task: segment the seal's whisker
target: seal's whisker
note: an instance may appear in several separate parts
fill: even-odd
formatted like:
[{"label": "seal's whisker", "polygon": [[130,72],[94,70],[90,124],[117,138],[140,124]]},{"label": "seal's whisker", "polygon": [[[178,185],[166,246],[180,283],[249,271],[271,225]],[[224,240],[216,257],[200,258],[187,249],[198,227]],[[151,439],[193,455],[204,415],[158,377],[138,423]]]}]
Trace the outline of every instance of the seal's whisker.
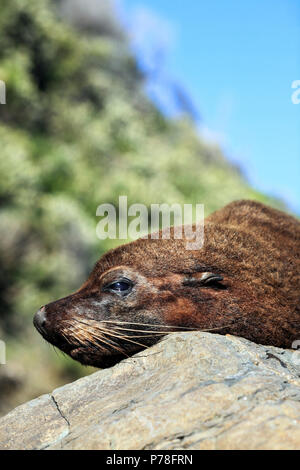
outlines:
[{"label": "seal's whisker", "polygon": [[[105,340],[101,335],[101,337],[95,333],[94,329],[89,327],[84,329],[80,326],[78,325],[77,327],[79,331],[82,331],[84,339],[87,339],[87,333],[90,333],[91,335],[92,340],[88,340],[88,344],[89,343],[91,347],[95,347],[95,344],[93,340],[96,339],[122,354],[123,354],[128,357],[124,350],[117,345],[113,340],[109,338],[105,338]],[[82,342],[82,337],[78,336],[74,330],[73,328],[73,337],[78,341],[79,345],[79,346],[84,345],[87,343],[83,341]],[[107,352],[107,348],[103,347],[101,344],[97,344],[97,348],[99,346],[102,351]]]},{"label": "seal's whisker", "polygon": [[[108,341],[106,341],[102,338],[95,336],[98,340],[113,348],[113,349],[126,356],[127,357],[129,357],[126,353],[123,348],[117,346],[114,342],[114,341],[107,338]],[[104,351],[107,351],[107,349],[104,349]],[[112,344],[113,343],[115,344]]]},{"label": "seal's whisker", "polygon": [[[95,321],[93,325],[88,325],[88,329],[90,332],[93,338],[97,338],[99,340],[119,351],[120,353],[125,355],[125,356],[129,357],[126,353],[124,348],[123,348],[112,339],[110,338],[115,337],[122,339],[123,339],[123,336],[118,335],[113,335],[111,331],[98,325]],[[100,336],[94,333],[98,331],[100,334],[107,335],[105,336],[106,342],[103,337],[104,336]],[[85,332],[86,331],[86,327],[83,329],[81,326],[80,329]]]},{"label": "seal's whisker", "polygon": [[[168,332],[163,332],[148,330],[143,330],[135,329],[135,330],[123,328],[115,327],[114,328],[109,330],[109,329],[104,328],[101,326],[96,325],[94,329],[110,335],[112,334],[112,330],[115,333],[120,333],[118,334],[123,336],[117,336],[115,337],[126,338],[145,338],[153,336],[162,335],[166,335],[167,333]],[[142,333],[146,333],[148,334],[138,335],[130,335],[130,336],[123,334],[122,331],[131,331],[136,332]],[[123,330],[121,331],[115,331],[116,329],[121,330]]]},{"label": "seal's whisker", "polygon": [[110,331],[105,331],[106,334],[110,336],[122,339],[124,339],[129,342],[133,343],[140,346],[144,348],[149,348],[149,346],[138,342],[136,341],[131,340],[129,336],[125,335],[117,335],[113,333]]},{"label": "seal's whisker", "polygon": [[149,348],[149,346],[138,342],[136,341],[131,340],[129,336],[125,335],[121,336],[115,335],[111,333],[107,333],[107,334],[112,336],[115,337],[122,339],[131,343],[135,344],[144,348]]},{"label": "seal's whisker", "polygon": [[[122,354],[126,354],[123,349],[124,348],[119,347],[114,341],[109,338],[104,339],[104,338],[94,334],[93,337],[94,338],[95,338],[99,341],[105,344],[114,350],[115,350]],[[94,344],[92,341],[91,345],[94,346]],[[104,351],[107,351],[107,348],[105,348]],[[101,345],[100,346],[101,348]]]},{"label": "seal's whisker", "polygon": [[[202,331],[206,332],[218,330],[226,328],[228,325],[207,329],[184,327],[174,327],[171,325],[159,325],[159,327],[171,328],[174,329],[173,331],[168,330],[164,331],[147,330],[143,330],[118,326],[119,324],[128,325],[139,325],[154,326],[150,324],[131,322],[108,320],[101,321],[100,323],[94,320],[88,320],[76,319],[76,328],[74,328],[74,321],[72,324],[72,328],[73,338],[78,342],[79,346],[87,343],[88,335],[93,340],[88,340],[91,347],[95,347],[95,338],[97,341],[97,348],[99,348],[105,352],[109,352],[108,348],[112,348],[112,349],[129,358],[124,349],[111,338],[117,338],[139,346],[147,350],[150,346],[134,340],[138,338],[147,338],[161,335],[162,336],[172,333],[176,333],[178,329],[181,331]],[[142,335],[129,335],[124,334],[126,331],[130,332],[145,333]],[[102,322],[112,324],[112,330],[107,327],[103,326]],[[103,346],[104,343],[106,347]]]},{"label": "seal's whisker", "polygon": [[[158,334],[165,335],[169,333],[170,332],[164,331],[165,332],[161,331],[149,330],[136,329],[126,328],[115,326],[114,329],[125,331],[139,332],[144,333],[154,333],[154,335],[160,335]],[[145,335],[144,335],[140,337],[145,337]],[[147,336],[152,336],[151,334]]]},{"label": "seal's whisker", "polygon": [[[131,331],[149,333],[154,333],[153,335],[149,335],[147,336],[163,335],[167,335],[173,333],[178,333],[178,331],[164,331],[146,330],[132,329],[119,327],[115,327],[115,329],[127,331]],[[194,331],[207,332],[222,329],[227,327],[231,325],[222,325],[222,326],[209,329],[202,329],[198,328],[192,329],[188,329],[187,331]],[[186,332],[185,331],[181,331],[184,332]]]},{"label": "seal's whisker", "polygon": [[[201,329],[202,328],[190,327],[186,327],[182,326],[182,327],[170,325],[156,325],[162,328],[166,328],[179,329],[183,331],[181,332],[190,331],[198,331],[207,332],[222,329],[230,326],[230,324],[226,324],[228,325],[222,325],[218,327]],[[152,326],[150,327],[156,326],[152,324],[133,322],[127,322],[111,320],[102,320],[101,318],[101,322],[128,324],[131,325]],[[176,331],[161,331],[160,334],[165,334],[176,333]],[[159,331],[151,330],[156,332],[154,333],[159,333]],[[147,331],[145,330],[137,330],[138,331]],[[120,327],[114,327],[120,329],[122,328]],[[135,331],[135,330],[131,330],[131,331]]]},{"label": "seal's whisker", "polygon": [[[152,327],[156,325],[154,324],[148,323],[130,322],[114,320],[107,320],[101,319],[101,322],[110,323],[115,323],[133,325],[150,326]],[[178,329],[191,330],[195,330],[195,328],[188,327],[184,327],[171,325],[164,325],[160,324],[156,326],[158,326],[161,328],[171,328]]]},{"label": "seal's whisker", "polygon": [[[123,334],[118,335],[113,333],[109,330],[104,329],[98,326],[96,326],[95,330],[101,331],[105,334],[111,337],[119,338],[124,340],[135,344],[140,346],[144,348],[148,348],[149,346],[146,345],[133,340],[127,335],[121,335]],[[94,331],[93,333],[94,337],[98,337],[101,340],[103,340],[94,334]],[[139,337],[145,337],[143,336],[136,336]],[[109,340],[110,340],[110,338],[106,338]],[[125,353],[123,350],[122,352],[125,354]],[[112,340],[111,340],[112,342],[114,341]]]},{"label": "seal's whisker", "polygon": [[[227,325],[222,325],[217,327],[201,329],[202,328],[182,327],[178,327],[171,325],[158,325],[159,327],[168,328],[172,328],[176,329],[181,328],[182,332],[189,331],[194,331],[207,332],[214,331],[226,328],[230,326],[230,324],[225,324]],[[114,326],[115,329],[127,331],[132,331],[148,333],[154,333],[155,336],[159,334],[164,335],[173,333],[177,333],[177,331],[162,331],[134,329],[127,328],[123,328],[119,326]],[[149,326],[153,327],[153,324],[140,323],[134,322],[127,322],[111,320],[101,320],[100,323],[104,322],[107,323],[141,325]],[[81,320],[76,320],[79,322],[89,326],[92,321],[95,324],[96,328],[105,330],[105,331],[109,332],[110,330],[105,329],[105,327],[98,325],[98,322],[91,320],[87,321]]]},{"label": "seal's whisker", "polygon": [[[170,332],[163,332],[152,330],[129,329],[127,328],[117,327],[115,326],[113,330],[116,334],[115,329],[121,330],[137,332],[142,333],[147,333],[147,334],[147,337],[159,335],[164,335]],[[93,325],[93,330],[98,330],[105,333],[110,334],[112,330],[107,329],[107,328],[100,325],[96,322],[93,321],[94,327]],[[130,338],[145,338],[146,336],[146,335],[131,335]],[[89,323],[84,321],[78,320],[77,319],[78,323],[83,323],[84,325],[91,326],[88,324],[92,322],[90,321]],[[119,332],[121,336],[121,334],[123,332]],[[124,337],[125,339],[125,334]]]},{"label": "seal's whisker", "polygon": [[[146,338],[161,335],[166,335],[166,333],[159,332],[153,333],[150,332],[150,334],[136,335],[125,335],[121,337],[124,338]],[[129,331],[131,331],[130,329]],[[138,329],[137,331],[139,331]],[[146,333],[148,333],[147,331]],[[108,332],[107,334],[109,334]]]},{"label": "seal's whisker", "polygon": [[[123,324],[143,326],[151,326],[153,329],[154,324],[149,323],[129,322],[113,320],[105,320],[101,319],[100,322],[101,323]],[[120,329],[124,329],[124,330],[150,333],[154,333],[167,334],[171,332],[169,331],[150,330],[132,329],[119,327],[115,326],[115,328]],[[166,328],[179,329],[183,331],[199,331],[199,328],[186,327],[182,327],[170,325],[156,325],[160,328]],[[77,320],[77,321],[84,324],[85,325],[90,325],[91,322],[98,324],[99,323],[94,320],[83,321],[85,320]]]},{"label": "seal's whisker", "polygon": [[[144,330],[136,329],[124,328],[115,326],[115,329],[127,331],[132,331],[150,333],[160,334],[164,335],[173,333],[177,333],[177,331],[166,331]],[[217,327],[211,328],[202,329],[200,328],[193,328],[187,327],[186,331],[184,328],[186,327],[179,327],[183,329],[182,333],[183,332],[188,331],[194,331],[207,332],[222,329],[230,326],[230,324],[226,324],[228,325],[222,325]],[[169,328],[173,328],[174,327],[170,325],[166,326]],[[164,325],[158,325],[161,327],[167,327]],[[139,322],[135,324],[139,325]],[[140,325],[144,325],[141,322]]]},{"label": "seal's whisker", "polygon": [[70,344],[71,344],[70,340],[68,338],[64,333],[62,330],[60,333],[69,345]]}]

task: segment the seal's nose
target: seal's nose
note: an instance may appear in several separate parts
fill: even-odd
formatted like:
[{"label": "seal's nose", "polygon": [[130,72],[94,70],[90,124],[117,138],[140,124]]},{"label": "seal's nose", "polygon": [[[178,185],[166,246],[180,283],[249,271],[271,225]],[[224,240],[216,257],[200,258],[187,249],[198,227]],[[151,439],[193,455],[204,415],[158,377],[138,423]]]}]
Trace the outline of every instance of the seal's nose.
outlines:
[{"label": "seal's nose", "polygon": [[34,318],[33,322],[36,328],[40,331],[44,331],[46,322],[46,310],[44,306],[38,310],[34,316]]}]

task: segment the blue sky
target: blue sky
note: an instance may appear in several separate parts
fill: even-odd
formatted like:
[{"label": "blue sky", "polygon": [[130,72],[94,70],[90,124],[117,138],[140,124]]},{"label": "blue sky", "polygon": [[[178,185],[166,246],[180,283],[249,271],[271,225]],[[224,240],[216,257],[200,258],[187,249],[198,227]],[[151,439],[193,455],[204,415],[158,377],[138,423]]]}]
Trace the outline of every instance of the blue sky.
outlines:
[{"label": "blue sky", "polygon": [[[161,84],[174,80],[185,89],[202,118],[200,130],[207,138],[218,141],[228,157],[239,163],[252,184],[260,190],[283,197],[292,209],[300,213],[300,106],[292,103],[292,82],[300,79],[300,0],[122,0],[120,6],[124,20],[129,26],[134,47],[145,67],[150,69],[158,64]],[[152,85],[151,92],[159,101],[164,110],[171,113],[173,109],[162,86]]]}]

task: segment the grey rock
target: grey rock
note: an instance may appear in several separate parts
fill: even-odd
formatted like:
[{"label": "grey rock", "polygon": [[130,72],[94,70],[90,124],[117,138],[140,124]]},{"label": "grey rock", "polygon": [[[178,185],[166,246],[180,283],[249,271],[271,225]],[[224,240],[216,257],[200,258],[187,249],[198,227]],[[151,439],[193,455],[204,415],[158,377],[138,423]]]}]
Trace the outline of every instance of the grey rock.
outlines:
[{"label": "grey rock", "polygon": [[121,362],[113,368],[102,370],[18,407],[0,420],[0,449],[178,449],[300,449],[300,352],[257,345],[241,338],[196,332],[190,333],[171,334],[153,347]]}]

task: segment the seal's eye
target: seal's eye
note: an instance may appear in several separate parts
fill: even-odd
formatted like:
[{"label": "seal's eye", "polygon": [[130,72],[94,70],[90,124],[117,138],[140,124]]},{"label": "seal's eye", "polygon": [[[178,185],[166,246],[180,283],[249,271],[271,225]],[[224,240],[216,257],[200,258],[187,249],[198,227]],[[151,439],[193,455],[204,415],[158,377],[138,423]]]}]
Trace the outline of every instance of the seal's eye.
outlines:
[{"label": "seal's eye", "polygon": [[130,285],[128,282],[124,281],[119,281],[110,285],[110,289],[116,291],[125,291],[129,289]]},{"label": "seal's eye", "polygon": [[126,279],[127,280],[123,279],[122,280],[116,281],[106,286],[105,286],[104,290],[108,290],[113,292],[118,293],[122,295],[126,295],[131,291],[132,287],[132,282]]}]

